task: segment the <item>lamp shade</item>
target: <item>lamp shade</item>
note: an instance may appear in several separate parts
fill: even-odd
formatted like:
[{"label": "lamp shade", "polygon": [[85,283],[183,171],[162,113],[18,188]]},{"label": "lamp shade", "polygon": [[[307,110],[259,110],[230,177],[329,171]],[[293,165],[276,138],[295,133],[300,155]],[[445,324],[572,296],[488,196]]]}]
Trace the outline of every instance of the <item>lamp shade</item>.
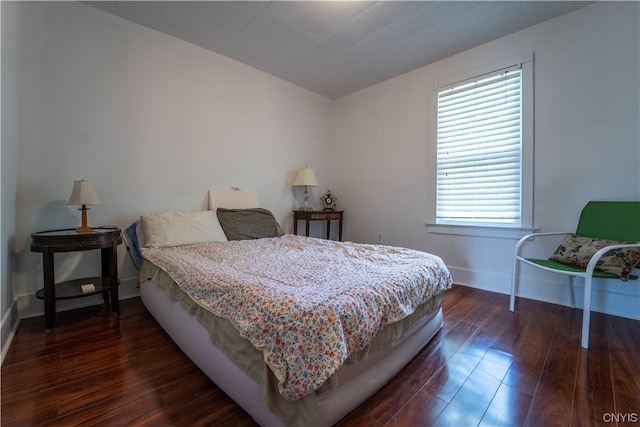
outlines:
[{"label": "lamp shade", "polygon": [[97,196],[90,181],[80,180],[75,180],[73,188],[72,193],[67,203],[69,205],[91,205],[100,204],[100,201]]},{"label": "lamp shade", "polygon": [[294,186],[320,186],[315,176],[314,169],[307,167],[299,168],[296,176],[292,184]]}]

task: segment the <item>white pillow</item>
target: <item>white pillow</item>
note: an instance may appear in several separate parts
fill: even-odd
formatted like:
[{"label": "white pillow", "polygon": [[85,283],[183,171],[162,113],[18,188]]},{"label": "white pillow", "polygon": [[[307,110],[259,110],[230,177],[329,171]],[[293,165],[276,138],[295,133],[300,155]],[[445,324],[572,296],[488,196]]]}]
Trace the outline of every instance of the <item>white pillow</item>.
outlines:
[{"label": "white pillow", "polygon": [[227,239],[219,223],[216,212],[212,211],[196,211],[192,212],[180,212],[146,213],[141,215],[138,221],[137,232],[140,247],[152,248],[220,241],[226,241]]}]

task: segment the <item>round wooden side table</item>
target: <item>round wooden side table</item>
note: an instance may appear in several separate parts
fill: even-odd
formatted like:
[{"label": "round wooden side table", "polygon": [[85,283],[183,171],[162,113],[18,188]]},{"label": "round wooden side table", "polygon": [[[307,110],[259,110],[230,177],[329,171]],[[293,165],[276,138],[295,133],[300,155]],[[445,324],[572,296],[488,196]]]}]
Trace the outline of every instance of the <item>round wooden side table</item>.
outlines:
[{"label": "round wooden side table", "polygon": [[[41,252],[43,256],[43,265],[44,287],[36,292],[36,297],[44,300],[45,322],[45,332],[50,332],[55,324],[55,312],[56,300],[82,297],[102,293],[106,309],[111,309],[112,313],[119,315],[117,252],[117,246],[122,243],[121,229],[115,227],[106,226],[95,228],[90,232],[78,232],[74,229],[65,229],[36,232],[31,235],[32,240],[31,247],[31,252]],[[91,277],[55,283],[54,253],[93,250],[101,249],[101,276]]]}]

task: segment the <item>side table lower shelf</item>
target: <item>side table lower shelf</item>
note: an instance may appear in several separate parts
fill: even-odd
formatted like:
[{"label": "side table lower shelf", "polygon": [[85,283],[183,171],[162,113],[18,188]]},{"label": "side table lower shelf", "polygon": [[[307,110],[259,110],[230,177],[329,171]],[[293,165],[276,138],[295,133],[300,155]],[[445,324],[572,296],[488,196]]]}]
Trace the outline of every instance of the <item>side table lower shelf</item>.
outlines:
[{"label": "side table lower shelf", "polygon": [[[55,300],[69,299],[88,296],[105,292],[107,296],[110,289],[110,279],[107,277],[89,277],[91,278],[76,279],[55,284]],[[95,291],[83,292],[81,286],[87,284],[93,284],[95,288]],[[45,299],[45,292],[44,288],[40,288],[35,294],[38,299]]]}]

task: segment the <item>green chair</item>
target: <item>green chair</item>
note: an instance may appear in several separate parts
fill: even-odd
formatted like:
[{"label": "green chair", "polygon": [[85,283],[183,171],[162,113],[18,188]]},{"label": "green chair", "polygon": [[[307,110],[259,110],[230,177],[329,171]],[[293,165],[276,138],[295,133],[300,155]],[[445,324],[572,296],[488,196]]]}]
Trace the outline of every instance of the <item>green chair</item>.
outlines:
[{"label": "green chair", "polygon": [[[516,290],[518,285],[519,265],[523,263],[548,271],[568,276],[571,293],[571,307],[575,309],[575,299],[573,285],[573,277],[582,277],[585,283],[584,294],[582,333],[581,346],[588,349],[592,282],[592,278],[619,279],[616,275],[593,270],[601,257],[611,250],[630,247],[640,249],[640,201],[621,202],[590,201],[582,210],[576,232],[551,232],[530,234],[519,240],[515,247],[510,300],[510,311],[514,311]],[[591,258],[585,270],[548,259],[539,259],[525,258],[521,254],[526,244],[533,243],[538,236],[564,235],[572,234],[593,238],[614,240],[637,243],[610,245],[597,251]],[[636,280],[638,276],[633,275],[629,278]]]}]

